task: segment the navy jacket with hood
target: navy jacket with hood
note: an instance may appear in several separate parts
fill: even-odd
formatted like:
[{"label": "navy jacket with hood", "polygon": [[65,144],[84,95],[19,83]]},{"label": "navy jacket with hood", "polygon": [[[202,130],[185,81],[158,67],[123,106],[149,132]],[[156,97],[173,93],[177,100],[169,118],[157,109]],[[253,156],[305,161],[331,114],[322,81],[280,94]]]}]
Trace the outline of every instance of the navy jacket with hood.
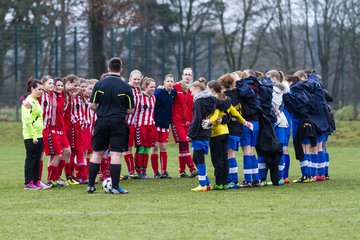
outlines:
[{"label": "navy jacket with hood", "polygon": [[309,118],[309,99],[305,84],[304,83],[299,81],[300,82],[293,83],[290,87],[290,92],[283,95],[283,98],[286,109],[290,112],[294,114],[298,117],[302,119],[305,118]]},{"label": "navy jacket with hood", "polygon": [[211,93],[207,91],[203,91],[198,94],[198,95],[194,97],[194,110],[193,121],[191,122],[189,130],[187,136],[191,138],[192,140],[209,141],[211,136],[211,129],[203,129],[201,125],[203,120],[207,118],[215,112],[217,105],[217,99],[211,95]]},{"label": "navy jacket with hood", "polygon": [[260,105],[264,115],[270,120],[272,124],[273,124],[277,122],[277,118],[274,111],[272,103],[273,93],[273,83],[271,79],[269,78],[264,78],[261,83],[259,94],[260,100]]},{"label": "navy jacket with hood", "polygon": [[316,132],[318,134],[326,134],[329,128],[328,118],[327,116],[328,112],[326,104],[325,95],[324,91],[321,85],[317,76],[317,75],[313,74],[309,74],[309,76],[308,80],[304,83],[306,87],[306,89],[309,95],[309,105],[310,107],[309,112],[310,116],[310,120],[314,123]]},{"label": "navy jacket with hood", "polygon": [[259,92],[261,83],[259,81],[255,76],[251,76],[249,77],[236,82],[236,87],[238,91],[238,94],[240,98],[242,107],[242,116],[248,121],[258,121],[258,116],[261,111],[260,102]]}]

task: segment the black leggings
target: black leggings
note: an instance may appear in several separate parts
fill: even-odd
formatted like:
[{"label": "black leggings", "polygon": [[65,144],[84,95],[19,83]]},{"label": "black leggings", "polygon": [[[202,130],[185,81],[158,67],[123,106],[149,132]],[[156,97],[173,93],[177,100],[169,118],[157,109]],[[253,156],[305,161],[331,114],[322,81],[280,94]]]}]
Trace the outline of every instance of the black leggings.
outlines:
[{"label": "black leggings", "polygon": [[219,185],[223,184],[223,185],[227,184],[228,180],[227,179],[229,170],[228,153],[227,149],[228,143],[228,134],[224,134],[226,135],[215,136],[217,137],[211,137],[210,142],[210,148],[211,158],[214,169],[215,180],[217,185]]},{"label": "black leggings", "polygon": [[33,143],[33,139],[25,139],[24,142],[26,151],[25,168],[24,173],[25,171],[25,184],[27,184],[31,181],[35,182],[33,183],[35,184],[39,179],[40,161],[43,148],[43,140],[42,138],[38,138],[38,143],[36,144]]}]

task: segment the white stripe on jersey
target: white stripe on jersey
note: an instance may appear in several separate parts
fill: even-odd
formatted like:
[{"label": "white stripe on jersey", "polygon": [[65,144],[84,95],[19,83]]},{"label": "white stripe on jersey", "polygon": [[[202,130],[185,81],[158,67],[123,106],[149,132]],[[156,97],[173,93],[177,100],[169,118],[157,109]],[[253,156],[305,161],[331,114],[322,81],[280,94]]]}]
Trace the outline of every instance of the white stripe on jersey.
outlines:
[{"label": "white stripe on jersey", "polygon": [[51,100],[49,94],[49,93],[44,91],[44,92],[41,98],[41,106],[43,110],[43,128],[46,129],[49,125],[51,117],[52,107]]},{"label": "white stripe on jersey", "polygon": [[83,124],[84,120],[84,114],[83,110],[85,106],[83,101],[81,97],[79,96],[77,96],[73,98],[71,106],[71,115],[72,121],[73,123],[78,122],[81,124]]},{"label": "white stripe on jersey", "polygon": [[143,93],[142,92],[137,108],[136,112],[135,125],[137,127],[139,127],[143,125],[153,125],[155,124],[154,119],[154,108],[156,100],[155,96],[151,95],[153,96],[148,97]]},{"label": "white stripe on jersey", "polygon": [[135,88],[131,87],[133,92],[134,100],[134,106],[135,112],[132,114],[127,115],[126,119],[128,126],[136,124],[135,123],[136,110],[138,109],[137,105],[138,107],[139,100],[141,96],[141,92],[140,92],[139,88]]},{"label": "white stripe on jersey", "polygon": [[86,120],[86,127],[89,127],[91,131],[93,128],[93,127],[95,119],[95,113],[91,108],[90,110],[89,104],[90,100],[89,98],[85,98],[86,104],[88,104],[84,106],[86,106],[86,116],[85,114]]},{"label": "white stripe on jersey", "polygon": [[57,97],[56,94],[53,93],[52,96],[52,102],[51,107],[52,105],[51,113],[50,126],[54,126],[56,125],[56,121],[57,107],[57,99],[56,101]]}]

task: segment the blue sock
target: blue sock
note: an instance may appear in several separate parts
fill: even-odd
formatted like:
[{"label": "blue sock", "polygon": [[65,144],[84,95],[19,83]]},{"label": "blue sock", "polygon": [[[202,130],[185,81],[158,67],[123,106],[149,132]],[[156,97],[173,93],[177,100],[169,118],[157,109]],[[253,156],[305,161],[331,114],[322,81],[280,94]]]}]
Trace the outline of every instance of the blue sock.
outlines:
[{"label": "blue sock", "polygon": [[251,156],[245,155],[243,157],[243,161],[244,177],[244,181],[247,182],[251,182],[252,170],[252,161]]},{"label": "blue sock", "polygon": [[326,151],[324,154],[325,158],[325,164],[326,162],[325,169],[325,174],[328,175],[329,171],[329,155]]},{"label": "blue sock", "polygon": [[313,173],[312,167],[313,169],[312,160],[313,160],[311,154],[305,154],[306,158],[308,161],[308,171],[307,176],[312,176],[312,171]]},{"label": "blue sock", "polygon": [[279,179],[283,179],[284,177],[285,160],[285,155],[282,155],[282,156],[278,164],[278,169]]},{"label": "blue sock", "polygon": [[283,155],[285,159],[284,177],[284,178],[288,178],[289,176],[290,160],[289,154],[285,154]]},{"label": "blue sock", "polygon": [[199,183],[202,187],[203,186],[207,185],[207,181],[206,168],[206,164],[199,164],[197,165],[198,171],[198,177]]},{"label": "blue sock", "polygon": [[308,175],[308,162],[309,164],[308,158],[308,154],[305,154],[303,159],[300,160],[300,164],[302,176],[307,177]]},{"label": "blue sock", "polygon": [[259,155],[258,157],[258,161],[259,177],[261,179],[266,179],[267,175],[267,167],[265,162],[263,158],[263,156]]},{"label": "blue sock", "polygon": [[256,156],[251,156],[252,168],[252,180],[255,181],[259,181],[259,174],[258,161]]},{"label": "blue sock", "polygon": [[310,154],[311,162],[311,171],[310,176],[315,176],[317,171],[318,165],[318,154]]},{"label": "blue sock", "polygon": [[325,155],[323,151],[319,151],[318,154],[318,167],[317,174],[321,176],[324,176],[325,174],[325,168],[326,164],[325,159]]},{"label": "blue sock", "polygon": [[229,167],[228,182],[238,183],[238,168],[236,158],[230,158],[228,159],[229,163]]}]

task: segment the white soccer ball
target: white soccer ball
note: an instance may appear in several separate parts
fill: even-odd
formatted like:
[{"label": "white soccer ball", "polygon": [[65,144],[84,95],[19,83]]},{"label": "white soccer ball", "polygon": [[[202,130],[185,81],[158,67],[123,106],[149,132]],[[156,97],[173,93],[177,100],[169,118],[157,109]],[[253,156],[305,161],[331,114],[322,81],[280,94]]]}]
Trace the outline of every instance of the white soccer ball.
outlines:
[{"label": "white soccer ball", "polygon": [[104,180],[102,184],[102,187],[105,192],[106,193],[110,193],[110,192],[112,189],[112,179],[110,178],[108,178]]}]

